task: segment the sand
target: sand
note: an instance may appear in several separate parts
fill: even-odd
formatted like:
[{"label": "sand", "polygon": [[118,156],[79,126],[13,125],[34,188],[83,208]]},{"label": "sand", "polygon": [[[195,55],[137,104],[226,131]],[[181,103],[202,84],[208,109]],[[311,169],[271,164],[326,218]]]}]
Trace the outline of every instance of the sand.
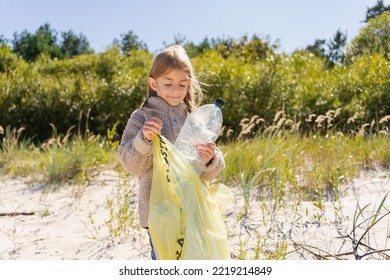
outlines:
[{"label": "sand", "polygon": [[[150,259],[149,238],[146,231],[138,227],[137,201],[138,185],[136,180],[112,170],[106,170],[97,174],[84,187],[66,184],[55,190],[49,190],[41,183],[30,183],[28,178],[6,176],[0,179],[0,259],[7,260],[71,260],[75,259],[88,260],[110,259],[121,260],[143,260]],[[311,198],[291,197],[277,203],[266,193],[252,191],[249,210],[244,214],[244,200],[239,186],[229,186],[234,195],[231,204],[225,212],[226,222],[228,227],[232,258],[237,259],[251,259],[284,258],[292,260],[309,259],[355,259],[361,257],[365,259],[388,259],[390,253],[390,226],[390,215],[385,215],[390,209],[390,196],[385,200],[377,217],[378,223],[365,232],[372,222],[373,216],[390,190],[390,170],[379,169],[374,171],[364,172],[358,178],[339,186],[340,197],[335,201],[333,192],[325,193],[320,206],[315,196]],[[115,236],[116,221],[115,214],[123,204],[124,193],[128,194],[126,203],[131,209],[130,222]],[[357,224],[363,222],[360,228],[353,231],[353,223],[356,209],[363,209],[357,219]],[[358,247],[354,249],[352,240],[362,238]],[[385,250],[379,253],[372,253],[378,250]],[[108,201],[112,202],[111,208]]]}]

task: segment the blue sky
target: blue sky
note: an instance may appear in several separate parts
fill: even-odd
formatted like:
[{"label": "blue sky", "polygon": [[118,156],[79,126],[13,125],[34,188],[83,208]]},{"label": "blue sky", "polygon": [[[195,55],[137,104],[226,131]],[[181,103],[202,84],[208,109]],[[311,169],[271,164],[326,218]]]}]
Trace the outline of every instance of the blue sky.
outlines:
[{"label": "blue sky", "polygon": [[[92,48],[98,52],[104,51],[121,34],[131,30],[146,44],[151,51],[161,50],[165,44],[172,43],[175,35],[179,35],[197,44],[206,37],[211,38],[230,36],[234,38],[239,38],[244,35],[256,34],[263,38],[269,36],[272,41],[279,40],[281,51],[290,52],[298,48],[303,48],[312,43],[317,39],[330,39],[338,29],[347,33],[348,40],[355,36],[363,25],[366,9],[375,5],[376,0],[256,0],[195,0],[189,1],[167,0],[163,1],[153,0],[112,0],[108,1],[96,0],[66,0],[61,1],[53,0],[0,0],[0,33],[9,39],[13,39],[13,33],[27,30],[32,33],[41,25],[47,22],[58,32],[72,30],[77,33],[83,33],[88,39]],[[386,0],[384,4],[389,5],[390,0]]]}]

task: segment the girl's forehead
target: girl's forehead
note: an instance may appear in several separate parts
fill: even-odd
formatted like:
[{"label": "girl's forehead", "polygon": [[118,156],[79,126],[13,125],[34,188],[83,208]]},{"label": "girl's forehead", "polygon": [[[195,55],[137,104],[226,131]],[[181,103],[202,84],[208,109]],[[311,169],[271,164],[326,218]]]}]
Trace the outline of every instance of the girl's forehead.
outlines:
[{"label": "girl's forehead", "polygon": [[173,80],[188,80],[189,78],[189,76],[187,72],[183,70],[177,69],[170,69],[162,75],[161,74],[161,78]]}]

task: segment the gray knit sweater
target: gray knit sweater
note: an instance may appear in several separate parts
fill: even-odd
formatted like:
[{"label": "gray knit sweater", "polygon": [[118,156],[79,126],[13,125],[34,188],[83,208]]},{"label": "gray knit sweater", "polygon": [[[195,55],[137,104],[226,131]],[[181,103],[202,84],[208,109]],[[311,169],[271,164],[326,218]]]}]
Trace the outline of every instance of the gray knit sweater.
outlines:
[{"label": "gray knit sweater", "polygon": [[[153,159],[152,150],[152,144],[145,141],[142,135],[142,128],[145,121],[151,117],[157,117],[161,119],[163,123],[161,134],[167,138],[170,142],[174,143],[185,121],[187,114],[187,106],[183,103],[175,107],[171,106],[162,99],[158,97],[150,97],[144,107],[133,112],[130,117],[124,131],[120,145],[118,148],[119,158],[122,165],[129,173],[138,177],[140,186],[139,191],[139,215],[140,227],[148,228],[149,203],[152,184]],[[200,176],[202,180],[208,181],[214,178],[224,169],[225,165],[222,152],[217,147],[214,157]]]}]

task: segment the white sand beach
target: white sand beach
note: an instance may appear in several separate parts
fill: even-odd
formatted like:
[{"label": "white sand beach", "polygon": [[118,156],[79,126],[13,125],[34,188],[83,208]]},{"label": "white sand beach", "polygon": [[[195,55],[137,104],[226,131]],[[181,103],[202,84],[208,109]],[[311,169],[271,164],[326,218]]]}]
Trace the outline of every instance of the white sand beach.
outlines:
[{"label": "white sand beach", "polygon": [[[115,171],[107,170],[99,173],[84,187],[65,185],[54,191],[44,191],[41,183],[29,183],[27,178],[4,177],[0,179],[0,259],[7,260],[56,260],[71,259],[94,260],[100,259],[133,260],[150,259],[149,238],[145,230],[138,228],[137,199],[137,180],[125,178]],[[261,194],[257,191],[253,192],[249,210],[246,215],[243,213],[244,199],[239,187],[228,186],[234,192],[234,198],[225,214],[228,227],[232,258],[241,259],[258,259],[271,258],[284,250],[286,259],[296,260],[303,259],[354,259],[358,256],[368,259],[388,259],[390,246],[390,215],[386,215],[390,208],[390,197],[383,200],[390,190],[390,170],[376,170],[363,173],[357,178],[339,187],[340,198],[336,201],[329,199],[334,193],[325,194],[320,208],[315,200],[291,199],[277,204],[270,198],[260,200],[255,198],[265,194]],[[114,217],[123,203],[123,197],[126,192],[132,220],[116,237],[113,230],[119,226]],[[356,220],[361,226],[353,232],[353,222],[357,207],[363,210]],[[358,247],[353,249],[352,238],[361,239]],[[379,221],[366,232],[366,230],[375,220]],[[374,220],[374,216],[378,208],[382,209]],[[372,253],[379,250],[384,251]]]}]

